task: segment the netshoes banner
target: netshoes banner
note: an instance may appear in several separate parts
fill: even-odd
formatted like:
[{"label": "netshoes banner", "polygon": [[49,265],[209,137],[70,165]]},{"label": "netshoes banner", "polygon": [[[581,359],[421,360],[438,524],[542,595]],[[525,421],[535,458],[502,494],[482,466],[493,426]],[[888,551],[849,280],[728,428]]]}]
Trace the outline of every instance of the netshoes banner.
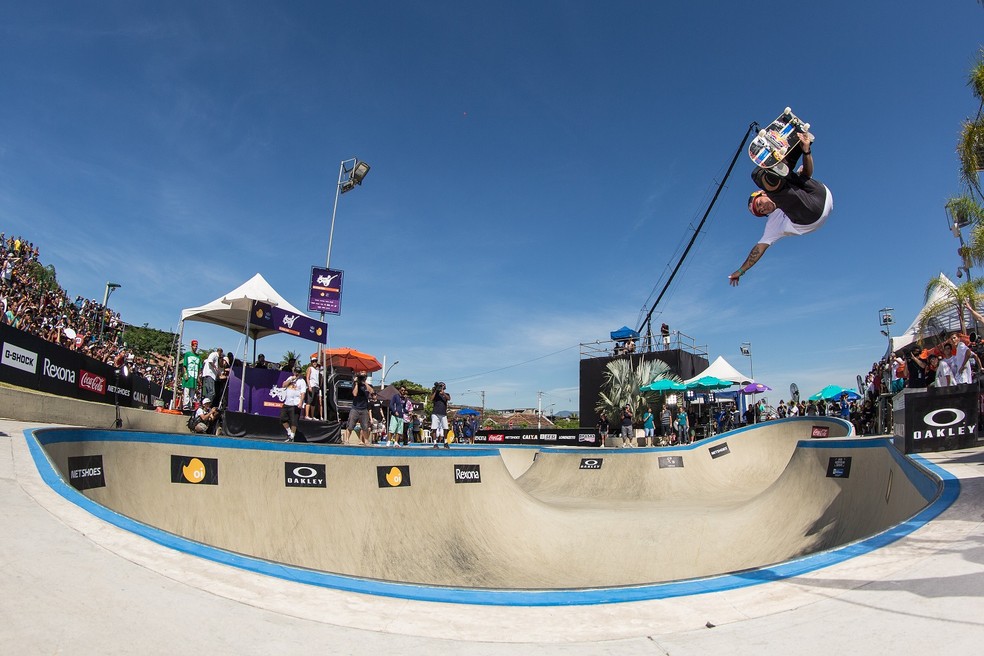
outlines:
[{"label": "netshoes banner", "polygon": [[[26,388],[71,398],[113,404],[118,402],[121,406],[152,409],[161,392],[161,387],[152,386],[144,377],[130,373],[128,369],[117,370],[112,366],[7,325],[0,325],[0,381]],[[171,395],[168,391],[165,396],[169,399]]]}]

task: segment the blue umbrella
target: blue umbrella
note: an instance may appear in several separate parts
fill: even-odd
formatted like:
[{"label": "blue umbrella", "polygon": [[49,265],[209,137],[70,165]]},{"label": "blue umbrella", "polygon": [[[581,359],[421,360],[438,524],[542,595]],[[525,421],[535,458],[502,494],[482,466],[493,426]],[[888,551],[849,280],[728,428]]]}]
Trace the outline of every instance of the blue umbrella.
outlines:
[{"label": "blue umbrella", "polygon": [[760,383],[754,382],[742,387],[740,391],[745,394],[754,394],[761,393],[766,391],[770,391],[773,389],[766,385]]},{"label": "blue umbrella", "polygon": [[481,415],[480,411],[470,408],[463,408],[456,413],[459,415]]}]

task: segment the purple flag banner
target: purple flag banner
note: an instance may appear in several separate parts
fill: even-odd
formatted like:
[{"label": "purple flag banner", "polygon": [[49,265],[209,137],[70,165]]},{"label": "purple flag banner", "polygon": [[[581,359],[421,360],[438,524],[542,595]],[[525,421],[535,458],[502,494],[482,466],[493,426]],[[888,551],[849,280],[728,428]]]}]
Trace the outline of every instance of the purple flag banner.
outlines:
[{"label": "purple flag banner", "polygon": [[304,315],[287,312],[281,308],[257,301],[253,301],[251,323],[322,344],[326,344],[327,330],[327,324],[310,318]]},{"label": "purple flag banner", "polygon": [[344,272],[340,270],[334,270],[326,268],[312,267],[311,280],[310,284],[308,310],[332,314],[340,315],[341,295]]}]

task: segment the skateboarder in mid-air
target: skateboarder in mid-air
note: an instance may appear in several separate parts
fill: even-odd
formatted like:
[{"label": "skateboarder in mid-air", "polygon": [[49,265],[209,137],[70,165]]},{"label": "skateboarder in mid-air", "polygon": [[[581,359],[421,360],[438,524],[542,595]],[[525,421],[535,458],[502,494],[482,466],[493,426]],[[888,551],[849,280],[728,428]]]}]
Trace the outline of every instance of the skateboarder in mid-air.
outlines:
[{"label": "skateboarder in mid-air", "polygon": [[[813,139],[811,134],[805,138],[791,151],[783,162],[790,168],[785,178],[770,170],[758,168],[752,173],[752,179],[760,190],[753,192],[749,198],[748,208],[755,216],[768,217],[763,236],[753,248],[744,262],[729,278],[731,286],[738,286],[740,277],[760,260],[767,248],[783,237],[808,234],[822,226],[833,207],[832,195],[827,187],[813,178],[814,160],[811,152]],[[803,165],[799,171],[793,170],[801,154],[803,158]]]}]

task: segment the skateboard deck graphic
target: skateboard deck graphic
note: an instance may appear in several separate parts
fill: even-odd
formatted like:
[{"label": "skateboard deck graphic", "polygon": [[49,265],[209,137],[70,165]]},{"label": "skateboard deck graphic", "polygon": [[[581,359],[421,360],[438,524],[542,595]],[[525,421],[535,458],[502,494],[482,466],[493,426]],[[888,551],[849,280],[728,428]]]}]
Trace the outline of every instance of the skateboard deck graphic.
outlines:
[{"label": "skateboard deck graphic", "polygon": [[753,162],[759,167],[765,169],[772,169],[784,159],[787,155],[804,137],[809,138],[809,124],[802,121],[792,113],[788,106],[783,113],[758,133],[749,146],[748,153]]}]

